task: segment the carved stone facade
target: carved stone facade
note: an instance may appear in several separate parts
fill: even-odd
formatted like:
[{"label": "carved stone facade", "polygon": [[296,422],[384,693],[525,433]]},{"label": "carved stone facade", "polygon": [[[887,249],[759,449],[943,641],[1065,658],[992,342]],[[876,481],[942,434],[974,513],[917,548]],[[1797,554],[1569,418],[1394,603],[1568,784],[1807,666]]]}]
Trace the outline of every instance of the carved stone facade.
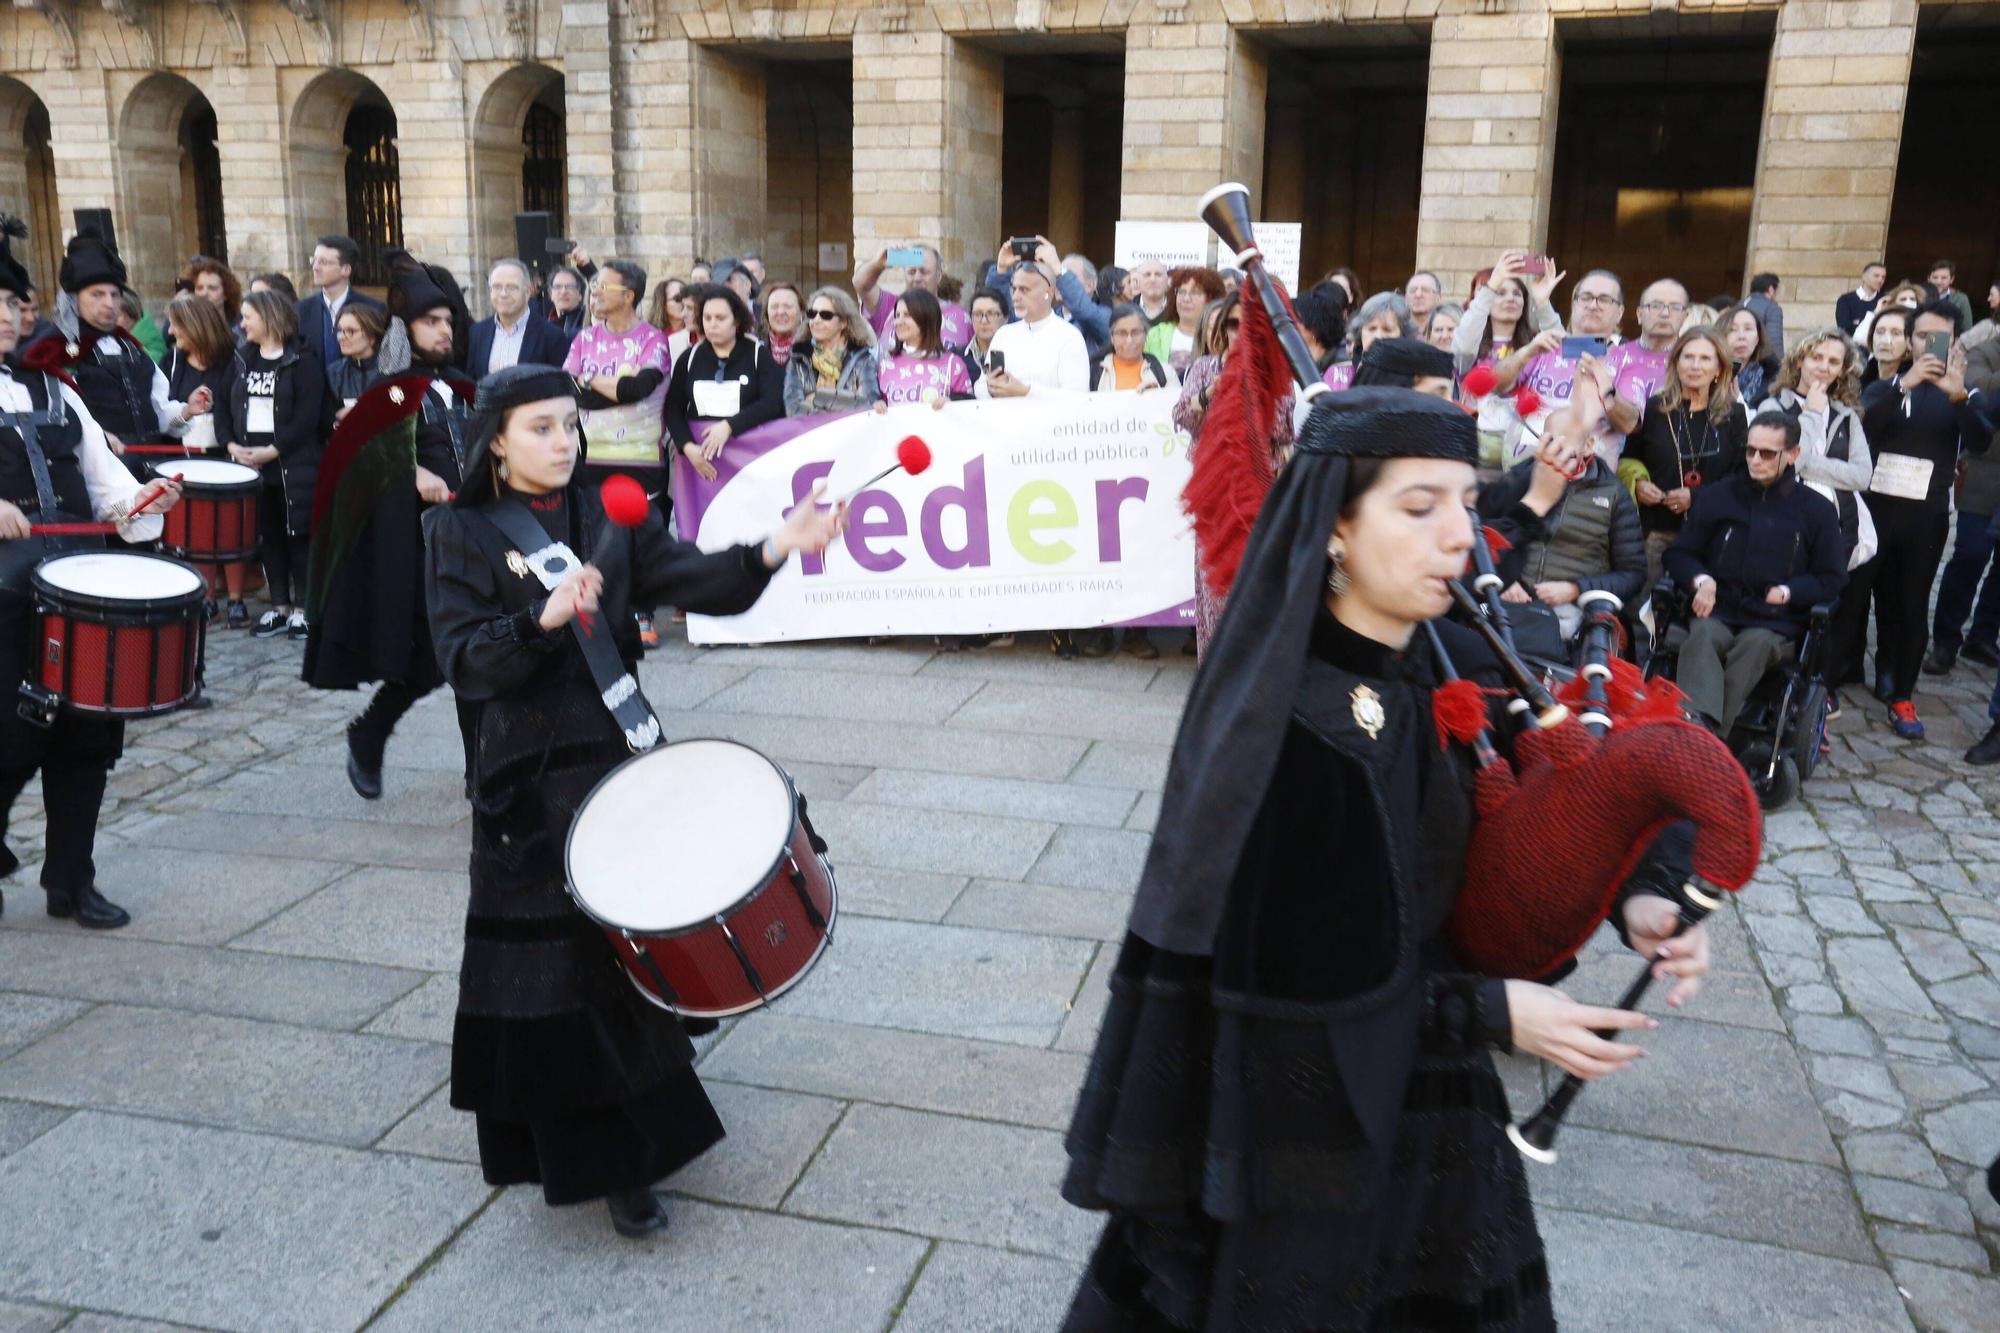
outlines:
[{"label": "carved stone facade", "polygon": [[[855,250],[932,238],[960,274],[993,251],[1005,169],[1006,61],[1032,51],[1123,51],[1123,147],[1111,189],[1123,218],[1187,218],[1205,186],[1234,177],[1262,194],[1267,110],[1281,64],[1323,46],[1404,40],[1427,66],[1414,258],[1457,289],[1501,247],[1546,245],[1565,41],[1612,25],[1671,44],[1679,31],[1759,31],[1770,47],[1745,271],[1781,271],[1790,302],[1825,308],[1885,246],[1919,9],[1914,0],[1019,0],[50,0],[12,0],[0,17],[0,208],[30,212],[41,231],[68,230],[73,208],[110,207],[128,257],[153,298],[190,251],[188,182],[178,136],[190,107],[213,109],[229,258],[239,270],[303,270],[315,235],[347,228],[348,126],[357,107],[393,110],[404,242],[467,277],[512,248],[527,109],[560,81],[569,232],[599,255],[631,255],[657,274],[683,270],[692,257],[762,246],[773,269],[814,281],[843,275]],[[849,93],[831,119],[793,81]]]}]

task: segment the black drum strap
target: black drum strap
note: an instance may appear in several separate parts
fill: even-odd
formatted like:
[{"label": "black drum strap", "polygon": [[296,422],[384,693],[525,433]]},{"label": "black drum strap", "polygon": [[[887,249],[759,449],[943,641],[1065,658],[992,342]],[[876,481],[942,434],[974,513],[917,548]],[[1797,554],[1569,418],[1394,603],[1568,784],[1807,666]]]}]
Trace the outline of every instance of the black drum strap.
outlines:
[{"label": "black drum strap", "polygon": [[14,412],[0,412],[0,425],[15,432],[21,440],[36,489],[39,513],[46,518],[56,515],[59,508],[46,456],[39,443],[37,429],[45,425],[61,427],[65,422],[59,388],[45,377],[50,398],[49,409],[42,411]]},{"label": "black drum strap", "polygon": [[[645,752],[661,739],[661,726],[653,709],[619,657],[612,634],[584,634],[580,620],[572,619],[568,628],[584,658],[602,700],[634,753]],[[525,552],[524,562],[546,591],[553,591],[570,569],[582,563],[564,542],[553,542],[527,508],[516,501],[504,498],[477,511],[518,551]]]}]

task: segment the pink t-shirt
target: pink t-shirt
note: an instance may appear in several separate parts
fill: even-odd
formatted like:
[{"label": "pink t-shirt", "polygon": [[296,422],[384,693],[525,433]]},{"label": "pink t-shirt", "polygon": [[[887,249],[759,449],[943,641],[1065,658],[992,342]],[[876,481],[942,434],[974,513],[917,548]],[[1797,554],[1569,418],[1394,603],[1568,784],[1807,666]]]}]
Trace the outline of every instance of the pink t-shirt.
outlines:
[{"label": "pink t-shirt", "polygon": [[[966,311],[955,303],[941,302],[941,341],[948,350],[959,351],[970,345],[973,338],[971,320]],[[890,328],[899,294],[878,288],[878,295],[871,321],[879,340],[891,340]]]},{"label": "pink t-shirt", "polygon": [[1340,391],[1351,387],[1355,366],[1353,362],[1340,362],[1328,367],[1323,376],[1323,381],[1331,390]]},{"label": "pink t-shirt", "polygon": [[880,358],[878,365],[878,380],[883,401],[891,404],[927,402],[939,397],[968,396],[974,391],[971,377],[963,358],[949,351],[938,357],[924,357],[905,352]]},{"label": "pink t-shirt", "polygon": [[668,387],[667,376],[671,366],[668,335],[643,320],[621,335],[600,324],[583,327],[571,344],[563,369],[572,376],[588,379],[604,374],[623,376],[654,368],[663,372],[662,382],[651,394],[638,402],[582,411],[582,426],[591,465],[661,466],[659,447],[663,432],[663,406]]}]

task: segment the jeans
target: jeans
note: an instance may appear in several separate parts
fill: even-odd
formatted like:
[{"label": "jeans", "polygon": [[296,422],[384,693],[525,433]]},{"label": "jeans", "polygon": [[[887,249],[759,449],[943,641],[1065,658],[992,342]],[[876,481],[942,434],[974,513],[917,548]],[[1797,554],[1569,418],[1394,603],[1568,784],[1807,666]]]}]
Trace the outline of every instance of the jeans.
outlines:
[{"label": "jeans", "polygon": [[[2000,633],[2000,578],[1988,573],[1995,563],[1996,546],[1992,516],[1959,511],[1955,544],[1939,580],[1931,636],[1938,644],[1956,651],[1967,642],[1992,647]],[[1968,613],[1971,617],[1970,630],[1965,629]]]}]

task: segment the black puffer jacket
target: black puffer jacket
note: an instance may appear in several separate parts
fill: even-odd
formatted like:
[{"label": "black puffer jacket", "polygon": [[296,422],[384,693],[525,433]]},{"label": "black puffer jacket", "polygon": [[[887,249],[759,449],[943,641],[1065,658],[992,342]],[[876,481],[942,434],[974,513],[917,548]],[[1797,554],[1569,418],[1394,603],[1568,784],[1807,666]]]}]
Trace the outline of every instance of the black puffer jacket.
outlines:
[{"label": "black puffer jacket", "polygon": [[[1742,470],[1697,491],[1679,536],[1663,557],[1666,571],[1682,588],[1691,588],[1704,573],[1717,581],[1714,615],[1735,628],[1761,627],[1796,638],[1803,630],[1813,604],[1834,600],[1846,583],[1847,550],[1833,503],[1797,480],[1791,470],[1767,487]],[[1774,606],[1764,599],[1779,584],[1790,588],[1789,601]]]}]

